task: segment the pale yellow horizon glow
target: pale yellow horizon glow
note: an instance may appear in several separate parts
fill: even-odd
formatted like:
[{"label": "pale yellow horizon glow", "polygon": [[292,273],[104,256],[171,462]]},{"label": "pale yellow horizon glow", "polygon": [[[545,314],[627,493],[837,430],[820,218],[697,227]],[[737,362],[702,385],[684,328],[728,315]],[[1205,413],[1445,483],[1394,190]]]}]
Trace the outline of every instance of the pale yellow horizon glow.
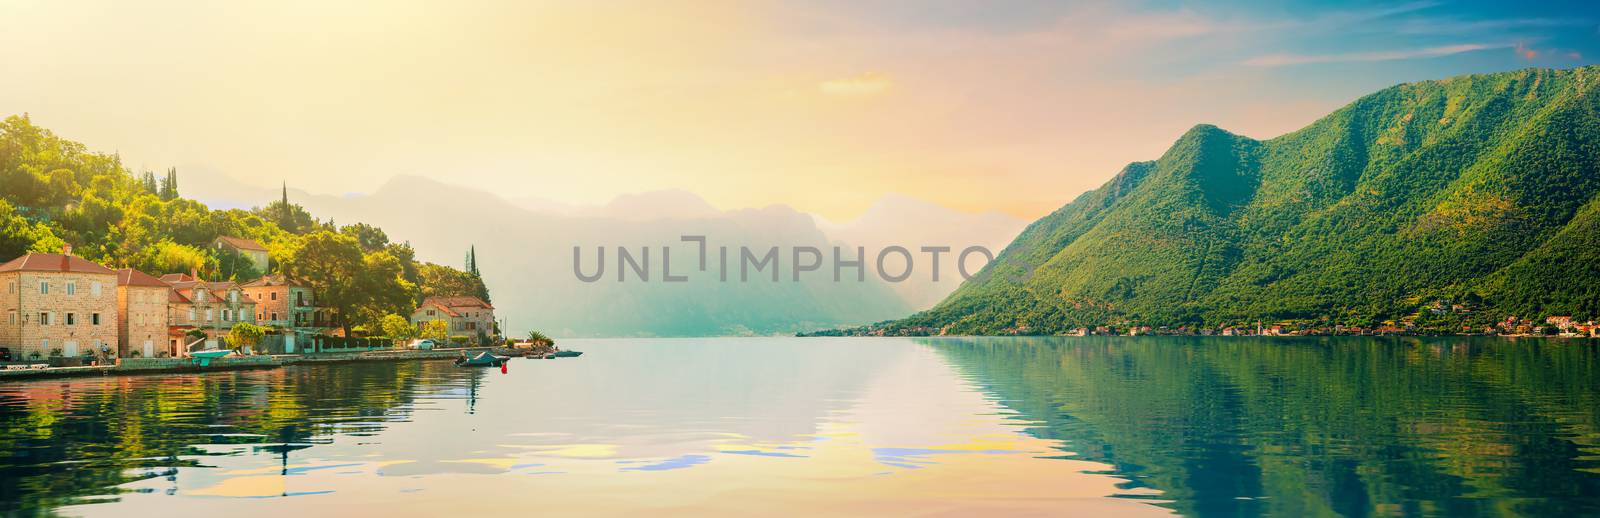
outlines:
[{"label": "pale yellow horizon glow", "polygon": [[1156,158],[1184,129],[1209,122],[1252,136],[1269,137],[1298,127],[1343,101],[1262,95],[1250,80],[1261,68],[1148,80],[1128,60],[1203,35],[1211,45],[1244,45],[1244,36],[1187,16],[1137,16],[1094,5],[1046,26],[1006,31],[942,27],[881,27],[833,13],[748,2],[438,2],[416,1],[225,3],[40,2],[0,0],[8,28],[1,33],[0,90],[0,114],[30,113],[36,123],[98,150],[119,152],[131,168],[213,171],[250,186],[276,186],[281,181],[316,194],[370,192],[395,175],[419,175],[481,188],[511,198],[541,198],[581,204],[602,203],[620,194],[666,189],[687,189],[723,209],[780,204],[845,221],[892,192],[969,212],[1000,211],[1025,219],[1041,216],[1102,183],[1130,161]]}]

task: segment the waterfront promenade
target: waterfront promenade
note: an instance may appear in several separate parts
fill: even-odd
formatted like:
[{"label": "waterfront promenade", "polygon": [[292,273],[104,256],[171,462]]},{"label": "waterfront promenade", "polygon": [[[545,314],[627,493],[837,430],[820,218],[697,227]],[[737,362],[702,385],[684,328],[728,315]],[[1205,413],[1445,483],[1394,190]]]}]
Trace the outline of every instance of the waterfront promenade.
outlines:
[{"label": "waterfront promenade", "polygon": [[491,349],[489,347],[424,350],[382,350],[275,355],[231,356],[212,360],[209,365],[201,367],[191,358],[124,358],[116,365],[61,367],[34,369],[0,369],[0,382],[13,380],[79,376],[152,374],[277,368],[289,365],[358,362],[453,360],[463,353],[470,355]]}]

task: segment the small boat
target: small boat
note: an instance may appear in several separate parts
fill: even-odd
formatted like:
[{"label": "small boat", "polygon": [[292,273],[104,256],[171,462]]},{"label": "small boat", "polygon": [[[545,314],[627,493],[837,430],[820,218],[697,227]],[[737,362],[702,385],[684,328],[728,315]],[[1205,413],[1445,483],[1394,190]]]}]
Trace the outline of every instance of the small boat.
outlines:
[{"label": "small boat", "polygon": [[212,360],[221,358],[233,354],[234,350],[211,349],[206,350],[192,351],[189,354],[195,364],[201,367],[205,367],[209,366]]},{"label": "small boat", "polygon": [[570,351],[565,350],[554,352],[551,356],[554,358],[577,357],[582,355],[583,353],[579,351]]},{"label": "small boat", "polygon": [[478,355],[468,358],[456,360],[455,364],[459,367],[497,367],[502,365],[511,358],[491,354],[487,352],[480,352]]}]

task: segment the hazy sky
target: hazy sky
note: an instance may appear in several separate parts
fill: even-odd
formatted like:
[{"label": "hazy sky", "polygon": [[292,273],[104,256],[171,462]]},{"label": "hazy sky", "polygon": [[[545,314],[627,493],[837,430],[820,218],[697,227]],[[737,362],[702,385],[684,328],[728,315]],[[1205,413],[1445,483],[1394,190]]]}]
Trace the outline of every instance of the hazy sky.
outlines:
[{"label": "hazy sky", "polygon": [[1155,158],[1185,129],[1204,122],[1263,139],[1297,128],[1361,95],[1396,82],[1537,66],[1570,68],[1600,58],[1600,12],[1583,3],[1305,3],[957,2],[934,0],[759,2],[485,2],[455,1],[101,2],[0,0],[0,114],[29,112],[35,122],[99,150],[118,151],[131,167],[226,175],[257,186],[289,185],[317,193],[369,192],[396,174],[416,174],[507,195],[599,204],[618,194],[672,188],[693,191],[723,209],[782,203],[837,219],[853,217],[886,193],[896,192],[964,210],[996,210],[1033,218],[1102,183],[1129,161]]}]

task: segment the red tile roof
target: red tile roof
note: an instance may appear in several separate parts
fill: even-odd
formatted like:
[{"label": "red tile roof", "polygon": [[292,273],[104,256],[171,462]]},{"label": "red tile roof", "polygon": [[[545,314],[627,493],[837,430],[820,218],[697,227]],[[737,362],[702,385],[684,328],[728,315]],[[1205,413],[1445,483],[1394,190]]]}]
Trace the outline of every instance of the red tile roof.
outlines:
[{"label": "red tile roof", "polygon": [[444,297],[434,296],[424,300],[422,305],[435,304],[447,308],[468,308],[479,307],[487,309],[495,309],[491,305],[479,298],[474,296],[466,296]]},{"label": "red tile roof", "polygon": [[424,301],[418,308],[419,311],[426,307],[431,306],[435,307],[452,317],[457,317],[461,316],[459,313],[445,306],[433,301],[431,300]]},{"label": "red tile roof", "polygon": [[299,287],[303,285],[283,274],[270,274],[241,285],[244,287],[290,286]]},{"label": "red tile roof", "polygon": [[198,279],[188,274],[180,273],[169,273],[161,276],[160,280],[167,283],[188,282],[193,282],[198,280]]},{"label": "red tile roof", "polygon": [[12,260],[0,265],[0,272],[26,271],[45,272],[62,272],[104,274],[116,274],[113,270],[106,267],[79,257],[61,254],[32,253]]},{"label": "red tile roof", "polygon": [[[172,287],[174,296],[170,302],[191,303],[197,290],[211,293],[213,298],[225,298],[226,292],[239,285],[230,281],[209,281],[199,280],[185,274],[169,274],[163,276],[162,279],[188,279],[190,280],[167,281]],[[255,300],[241,290],[239,294],[238,304],[259,304]],[[176,298],[182,297],[183,301]],[[217,295],[222,292],[224,295]]]},{"label": "red tile roof", "polygon": [[215,241],[226,244],[234,248],[242,250],[263,251],[267,251],[266,248],[254,240],[243,238],[227,236],[219,236]]},{"label": "red tile roof", "polygon": [[170,285],[153,276],[138,270],[129,268],[117,270],[118,280],[118,286],[170,287]]}]

